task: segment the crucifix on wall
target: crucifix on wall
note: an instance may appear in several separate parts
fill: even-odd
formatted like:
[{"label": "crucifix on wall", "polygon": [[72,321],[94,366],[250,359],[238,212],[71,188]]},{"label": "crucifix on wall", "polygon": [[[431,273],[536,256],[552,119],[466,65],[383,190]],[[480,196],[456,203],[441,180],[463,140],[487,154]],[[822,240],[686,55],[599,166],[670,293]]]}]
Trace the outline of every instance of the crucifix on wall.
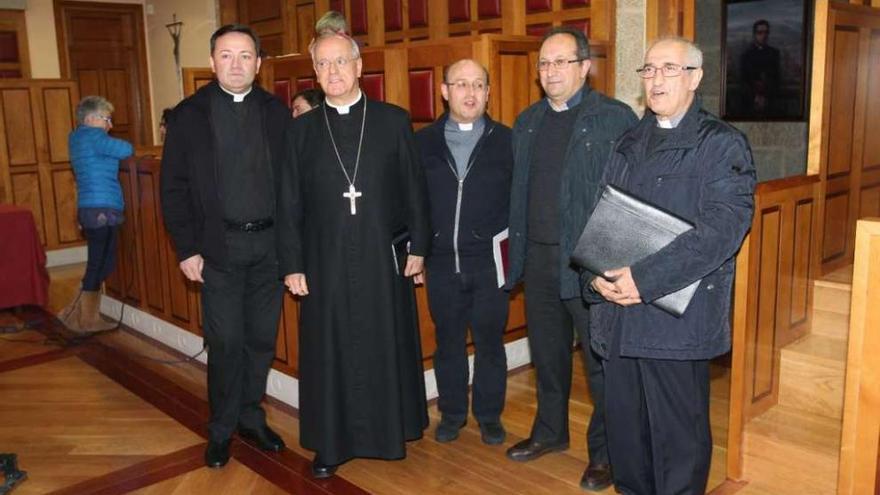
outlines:
[{"label": "crucifix on wall", "polygon": [[175,63],[176,72],[178,83],[179,98],[183,100],[182,72],[180,62],[179,44],[180,39],[183,22],[176,19],[176,13],[174,13],[172,19],[172,23],[166,24],[166,26],[173,40],[173,55]]}]

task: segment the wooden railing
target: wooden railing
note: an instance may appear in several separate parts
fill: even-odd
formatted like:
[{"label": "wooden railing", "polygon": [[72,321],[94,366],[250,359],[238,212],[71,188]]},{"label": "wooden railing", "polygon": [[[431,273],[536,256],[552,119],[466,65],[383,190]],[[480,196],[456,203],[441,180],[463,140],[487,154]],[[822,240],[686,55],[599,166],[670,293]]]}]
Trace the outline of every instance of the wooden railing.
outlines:
[{"label": "wooden railing", "polygon": [[837,494],[866,494],[879,492],[878,457],[880,442],[880,361],[877,356],[880,352],[880,292],[880,218],[858,220],[856,232],[845,390]]},{"label": "wooden railing", "polygon": [[[160,160],[155,156],[161,153],[159,149],[138,150],[141,157],[127,160],[121,164],[120,177],[127,207],[126,212],[127,219],[122,228],[116,269],[106,282],[106,292],[113,297],[196,335],[202,335],[201,324],[199,286],[187,281],[180,271],[171,242],[164,228],[159,200]],[[277,341],[275,368],[292,376],[297,376],[299,302],[292,295],[285,294]],[[434,326],[429,314],[424,286],[416,289],[421,336],[422,350],[426,368],[432,367],[431,359],[435,349]],[[509,319],[505,337],[507,343],[525,336],[525,314],[522,292],[517,292],[511,298]]]},{"label": "wooden railing", "polygon": [[755,210],[751,230],[738,254],[732,320],[733,342],[728,448],[728,475],[735,480],[742,475],[742,433],[746,422],[778,403],[780,348],[810,332],[812,310],[812,281],[818,269],[815,233],[819,221],[816,204],[820,183],[818,175],[795,177],[765,182],[758,185],[755,196]]}]

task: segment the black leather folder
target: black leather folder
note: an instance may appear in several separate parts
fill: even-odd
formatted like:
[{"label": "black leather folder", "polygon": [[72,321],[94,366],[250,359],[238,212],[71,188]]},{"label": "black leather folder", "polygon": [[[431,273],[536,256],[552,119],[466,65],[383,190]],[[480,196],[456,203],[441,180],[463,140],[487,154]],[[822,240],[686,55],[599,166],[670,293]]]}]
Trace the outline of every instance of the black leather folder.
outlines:
[{"label": "black leather folder", "polygon": [[[571,257],[572,262],[600,276],[607,270],[629,266],[660,250],[681,234],[693,228],[690,223],[649,203],[635,197],[609,184],[603,191],[601,198],[588,221]],[[656,299],[652,304],[676,316],[682,316],[701,281],[697,280],[689,286]]]}]

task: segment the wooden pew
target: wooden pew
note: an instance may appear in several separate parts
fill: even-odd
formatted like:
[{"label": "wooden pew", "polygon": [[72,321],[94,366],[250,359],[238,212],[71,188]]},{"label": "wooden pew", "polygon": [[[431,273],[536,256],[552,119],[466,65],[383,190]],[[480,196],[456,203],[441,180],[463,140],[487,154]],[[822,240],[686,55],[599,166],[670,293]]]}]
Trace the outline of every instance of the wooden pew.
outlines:
[{"label": "wooden pew", "polygon": [[840,462],[837,493],[850,495],[880,492],[880,405],[880,361],[876,358],[880,351],[880,307],[877,303],[880,299],[880,218],[868,218],[857,221],[853,277],[843,421],[840,450]]}]

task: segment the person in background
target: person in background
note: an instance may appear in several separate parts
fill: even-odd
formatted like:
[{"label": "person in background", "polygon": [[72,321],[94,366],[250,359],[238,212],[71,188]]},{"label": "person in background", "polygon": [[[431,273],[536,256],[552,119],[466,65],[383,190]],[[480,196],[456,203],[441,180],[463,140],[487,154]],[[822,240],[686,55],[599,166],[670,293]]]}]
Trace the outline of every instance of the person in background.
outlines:
[{"label": "person in background", "polygon": [[330,10],[323,15],[316,23],[315,28],[315,34],[316,38],[326,34],[342,34],[349,35],[349,30],[345,15],[337,11]]},{"label": "person in background", "polygon": [[296,118],[312,110],[321,104],[324,96],[322,91],[318,88],[310,88],[299,92],[291,98],[291,108],[293,118]]},{"label": "person in background", "polygon": [[78,221],[87,240],[88,259],[80,291],[74,300],[58,314],[59,318],[67,328],[76,332],[91,333],[115,328],[115,324],[103,320],[100,316],[99,309],[101,285],[115,267],[118,230],[123,221],[124,204],[121,186],[118,178],[119,161],[132,155],[133,147],[126,141],[108,135],[112,122],[113,105],[101,96],[85,96],[76,107],[77,128],[69,135],[69,152],[77,188]]}]

